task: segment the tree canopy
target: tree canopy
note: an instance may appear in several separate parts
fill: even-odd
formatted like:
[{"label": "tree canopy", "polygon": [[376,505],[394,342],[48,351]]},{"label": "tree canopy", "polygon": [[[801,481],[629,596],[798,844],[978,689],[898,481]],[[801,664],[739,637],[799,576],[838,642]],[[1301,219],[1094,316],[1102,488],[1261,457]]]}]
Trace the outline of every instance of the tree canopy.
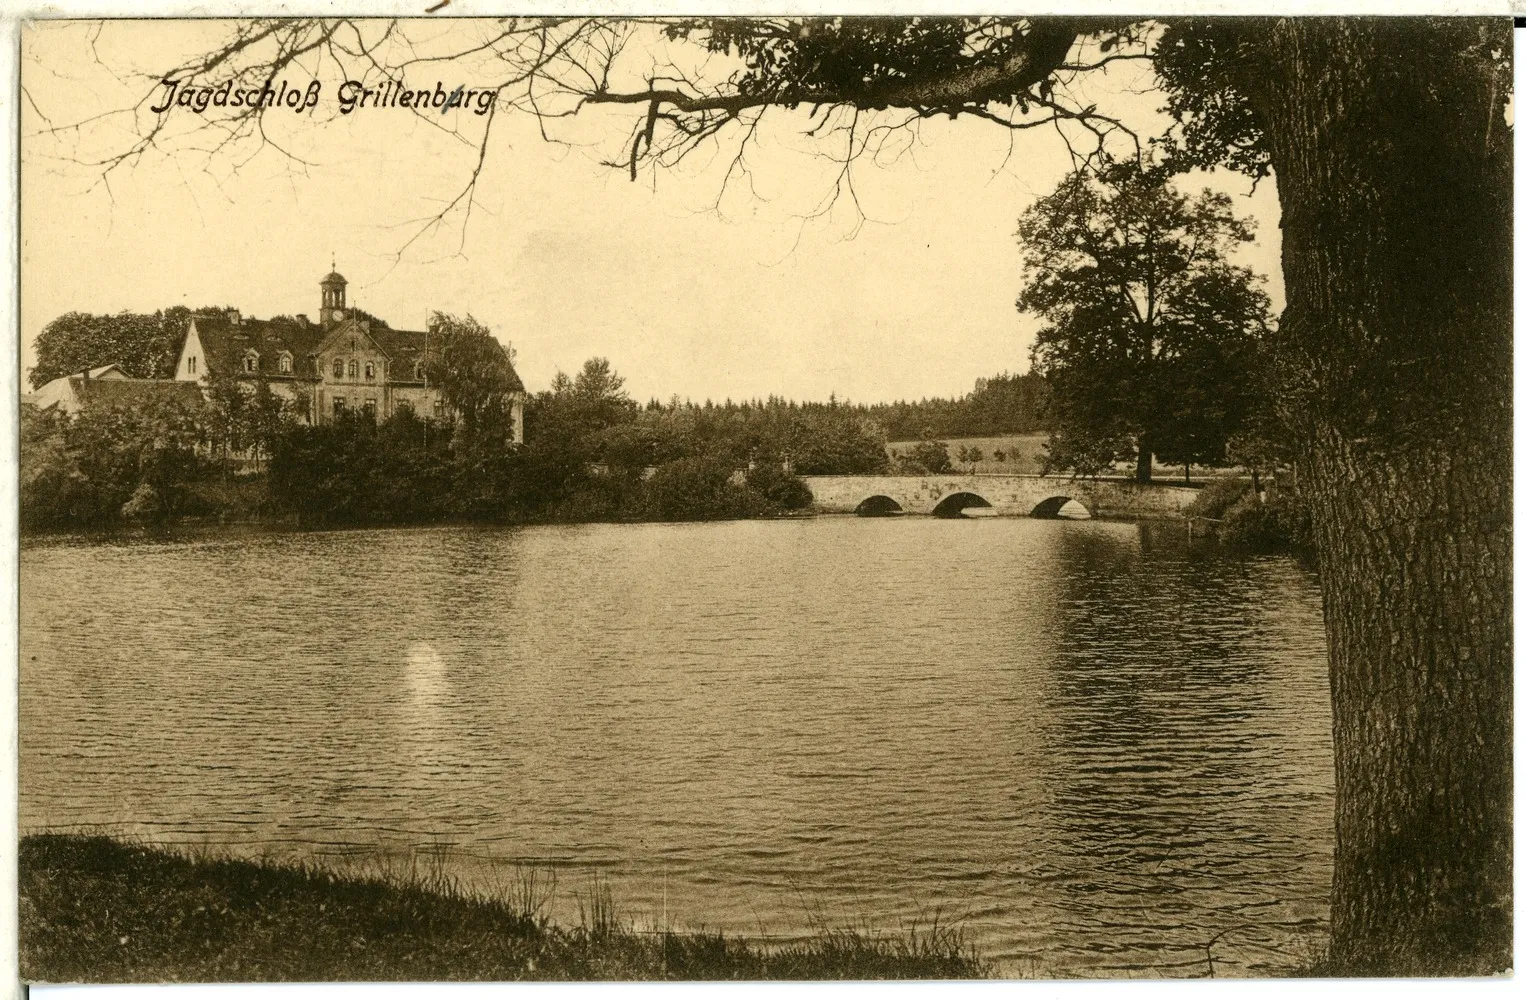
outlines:
[{"label": "tree canopy", "polygon": [[1018,226],[1027,280],[1017,305],[1045,320],[1032,349],[1035,370],[1049,377],[1056,424],[1046,465],[1093,476],[1120,459],[1137,458],[1138,478],[1148,481],[1152,452],[1182,463],[1222,461],[1226,439],[1238,430],[1248,403],[1249,359],[1269,322],[1269,302],[1253,272],[1228,260],[1234,246],[1254,238],[1250,224],[1235,217],[1229,197],[1206,190],[1192,199],[1177,192],[1165,174],[1125,162],[1097,172],[1076,171],[1025,213]]},{"label": "tree canopy", "polygon": [[431,319],[429,352],[425,370],[430,384],[439,388],[447,404],[459,415],[468,429],[476,430],[491,422],[502,424],[508,417],[512,395],[521,389],[505,348],[486,327],[469,315],[463,317],[438,312]]},{"label": "tree canopy", "polygon": [[37,388],[56,378],[108,364],[119,364],[128,376],[139,378],[167,378],[173,376],[174,366],[193,310],[184,306],[173,306],[150,314],[125,312],[105,315],[71,312],[58,316],[44,327],[35,340],[37,362],[28,375],[31,386]]}]

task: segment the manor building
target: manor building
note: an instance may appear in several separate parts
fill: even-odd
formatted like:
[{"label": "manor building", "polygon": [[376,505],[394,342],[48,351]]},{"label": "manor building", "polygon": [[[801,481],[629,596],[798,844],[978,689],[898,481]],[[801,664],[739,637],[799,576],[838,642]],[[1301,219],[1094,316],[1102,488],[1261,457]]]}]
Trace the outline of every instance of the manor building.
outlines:
[{"label": "manor building", "polygon": [[[362,411],[381,421],[406,407],[421,417],[445,418],[448,406],[439,388],[429,385],[426,368],[431,349],[429,331],[394,330],[360,315],[346,304],[346,278],[333,270],[320,281],[320,311],[317,323],[304,315],[265,321],[243,318],[237,310],[192,316],[177,360],[174,380],[205,385],[210,375],[229,375],[251,384],[264,380],[275,394],[290,402],[299,421],[312,424],[329,424],[348,411]],[[510,363],[513,441],[523,443],[524,386]]]}]

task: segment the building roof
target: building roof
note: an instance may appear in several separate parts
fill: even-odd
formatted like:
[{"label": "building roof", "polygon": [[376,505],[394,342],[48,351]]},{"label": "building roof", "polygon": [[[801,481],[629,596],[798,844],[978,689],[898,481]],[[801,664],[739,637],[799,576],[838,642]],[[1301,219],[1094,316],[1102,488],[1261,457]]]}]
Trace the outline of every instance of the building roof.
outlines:
[{"label": "building roof", "polygon": [[[413,381],[412,374],[417,363],[424,360],[426,347],[430,346],[427,334],[423,331],[385,329],[374,326],[368,331],[371,338],[388,357],[390,362],[393,381]],[[509,390],[513,392],[525,392],[525,386],[510,361],[508,365]],[[434,346],[438,346],[440,339],[436,336]]]},{"label": "building roof", "polygon": [[[243,372],[242,358],[252,348],[258,355],[258,373],[276,379],[315,376],[312,363],[305,360],[325,337],[326,331],[319,325],[244,319],[235,324],[226,314],[203,314],[192,317],[209,364],[220,367],[231,361],[233,372]],[[290,353],[294,360],[293,373],[282,374],[279,370],[279,358],[282,351]]]},{"label": "building roof", "polygon": [[328,284],[332,283],[347,284],[347,280],[334,269],[321,280],[320,284]]},{"label": "building roof", "polygon": [[[365,333],[388,359],[387,380],[393,382],[412,382],[415,365],[424,359],[429,336],[423,331],[389,329],[376,323],[363,324],[352,317],[328,328],[313,323],[305,326],[243,318],[237,325],[225,314],[205,314],[192,317],[210,365],[219,366],[230,361],[235,372],[243,373],[242,360],[247,350],[252,349],[258,354],[258,374],[275,379],[292,378],[312,378],[321,374],[316,367],[316,356],[332,342],[353,331]],[[291,352],[295,362],[293,373],[285,375],[279,372],[279,357],[282,350]],[[510,362],[509,372],[510,392],[525,392],[524,384]]]},{"label": "building roof", "polygon": [[84,406],[98,406],[136,405],[148,401],[172,402],[191,407],[199,407],[204,401],[200,387],[194,382],[148,379],[90,379],[78,378],[73,386]]}]

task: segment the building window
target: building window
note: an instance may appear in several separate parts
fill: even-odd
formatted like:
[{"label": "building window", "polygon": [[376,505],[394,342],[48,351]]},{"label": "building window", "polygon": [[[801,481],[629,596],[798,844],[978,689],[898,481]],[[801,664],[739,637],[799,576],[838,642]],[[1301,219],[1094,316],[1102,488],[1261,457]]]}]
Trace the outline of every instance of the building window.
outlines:
[{"label": "building window", "polygon": [[444,402],[442,398],[436,398],[433,403],[433,410],[434,416],[438,419],[443,419],[444,415]]},{"label": "building window", "polygon": [[349,378],[353,380],[358,378],[359,372],[359,366],[357,361],[352,359],[348,364],[348,372]]},{"label": "building window", "polygon": [[395,401],[394,408],[395,412],[407,411],[411,415],[414,410],[413,404],[410,400],[404,399],[399,399]]},{"label": "building window", "polygon": [[414,367],[414,379],[417,381],[423,381],[424,377],[424,366],[422,362],[417,362]]},{"label": "building window", "polygon": [[333,413],[336,418],[340,417],[345,413],[347,402],[345,397],[334,397],[333,402]]},{"label": "building window", "polygon": [[333,365],[333,376],[336,380],[342,378],[344,373],[344,363],[342,359],[335,358]]},{"label": "building window", "polygon": [[367,381],[374,381],[376,376],[376,368],[373,362],[368,361],[365,365],[365,377]]},{"label": "building window", "polygon": [[254,352],[248,352],[245,356],[243,369],[245,373],[255,373],[258,369],[258,355]]},{"label": "building window", "polygon": [[377,413],[377,401],[374,399],[367,399],[364,403],[364,410],[367,417],[374,421]]},{"label": "building window", "polygon": [[194,356],[190,356],[187,361],[187,372],[194,375],[197,371],[197,358]]},{"label": "building window", "polygon": [[291,374],[293,365],[292,357],[289,353],[283,352],[279,358],[278,368],[280,373],[285,374]]}]

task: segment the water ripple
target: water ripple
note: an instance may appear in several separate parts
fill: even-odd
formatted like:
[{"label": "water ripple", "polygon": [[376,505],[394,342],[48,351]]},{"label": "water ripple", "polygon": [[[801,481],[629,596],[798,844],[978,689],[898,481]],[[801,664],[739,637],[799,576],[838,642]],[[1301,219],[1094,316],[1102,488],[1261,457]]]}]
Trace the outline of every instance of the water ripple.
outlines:
[{"label": "water ripple", "polygon": [[21,817],[24,830],[105,828],[164,842],[211,844],[245,854],[375,860],[427,848],[467,879],[491,883],[512,863],[538,864],[561,872],[560,915],[576,918],[575,892],[597,873],[631,912],[679,914],[688,925],[791,936],[819,921],[894,928],[935,913],[962,920],[984,953],[1012,975],[1202,975],[1212,936],[1218,973],[1255,974],[1295,965],[1322,932],[1331,867],[1332,764],[1318,585],[1287,559],[1236,560],[1188,547],[1169,528],[1086,522],[819,519],[793,522],[333,532],[117,545],[30,544],[21,555]]}]

